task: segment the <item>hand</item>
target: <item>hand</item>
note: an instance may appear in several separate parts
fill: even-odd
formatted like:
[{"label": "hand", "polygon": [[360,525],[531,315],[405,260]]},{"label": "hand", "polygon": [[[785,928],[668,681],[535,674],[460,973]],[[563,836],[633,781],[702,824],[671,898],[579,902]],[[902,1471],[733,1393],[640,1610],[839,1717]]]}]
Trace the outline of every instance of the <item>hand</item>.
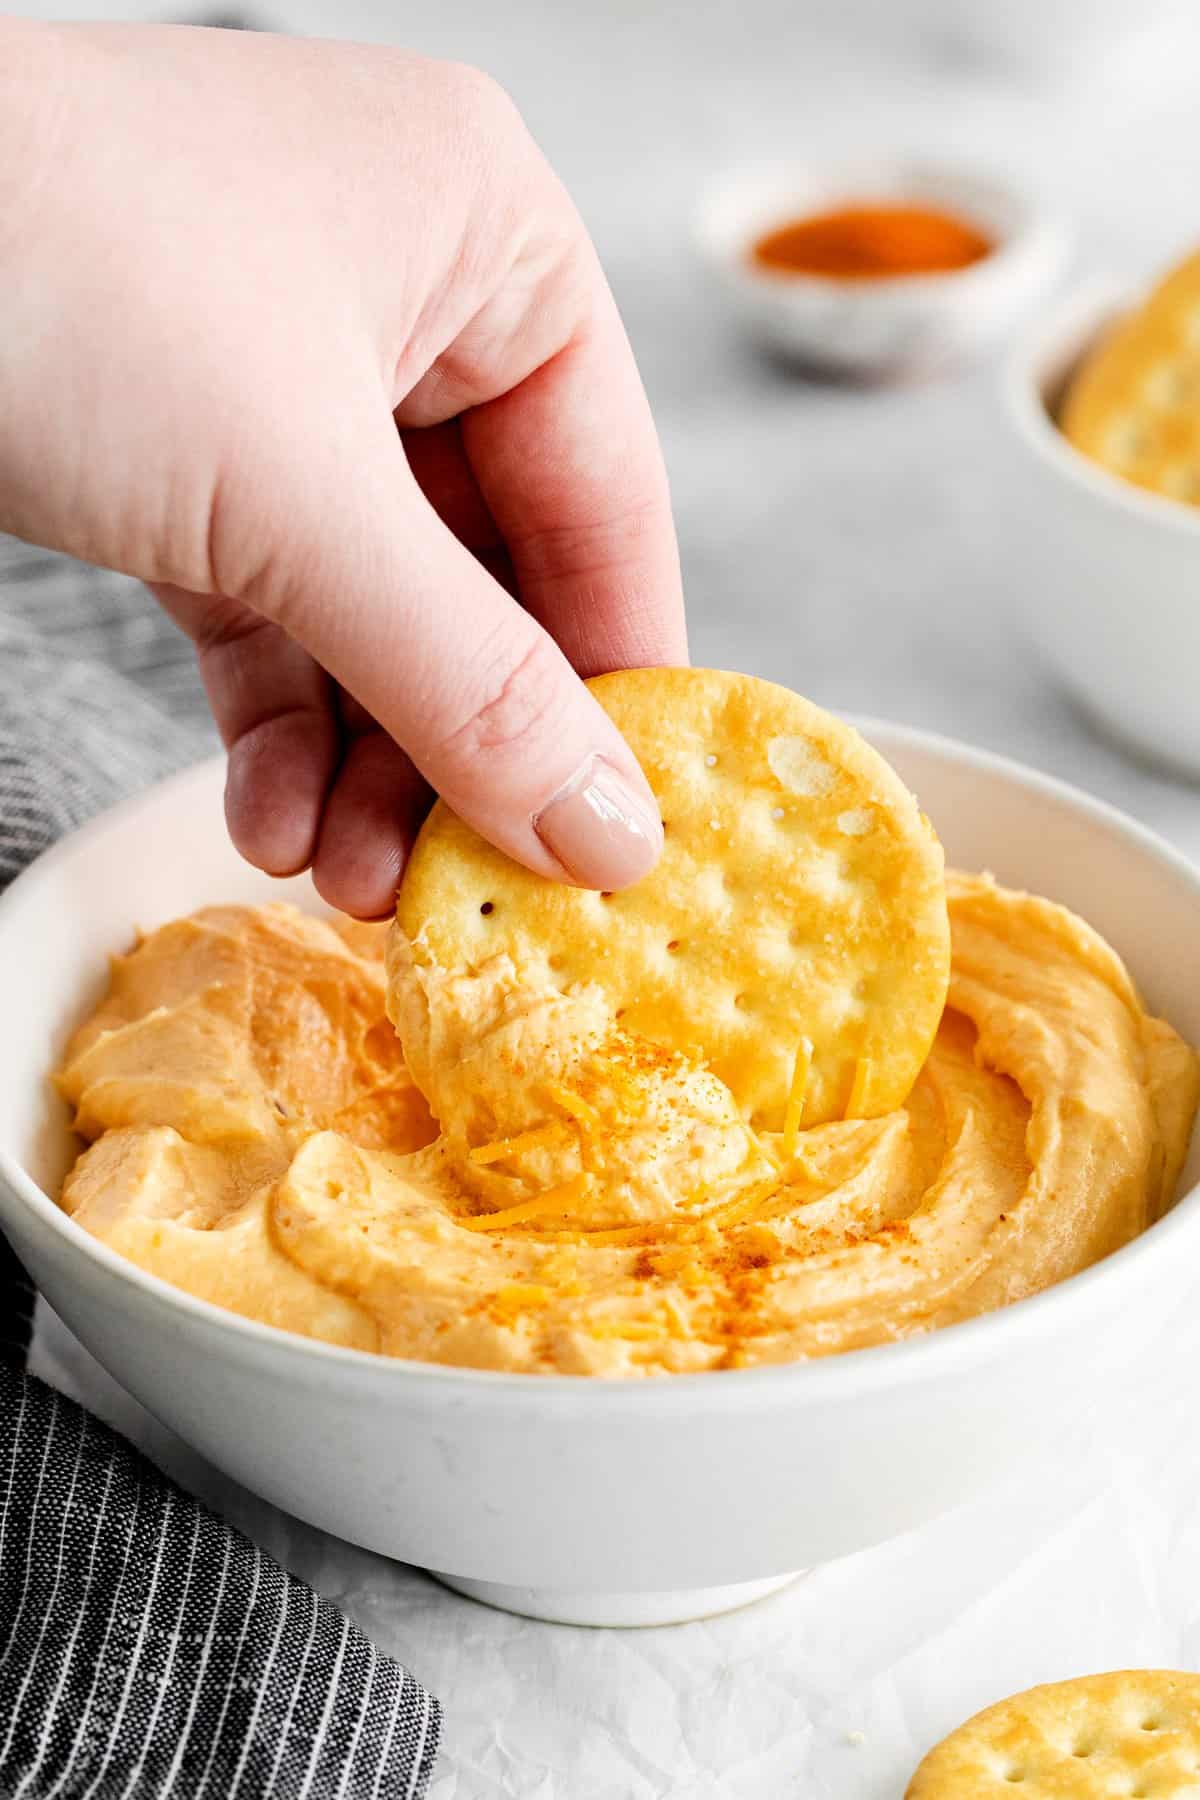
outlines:
[{"label": "hand", "polygon": [[677,555],[660,452],[623,328],[580,219],[500,89],[478,72],[386,50],[177,27],[49,27],[8,20],[0,35],[0,528],[142,578],[191,637],[229,757],[226,808],[232,838],[251,863],[280,876],[312,866],[317,888],[330,903],[363,917],[385,914],[432,787],[494,843],[536,871],[589,886],[619,888],[646,872],[662,847],[657,807],[630,751],[578,678],[607,668],[687,659]]}]

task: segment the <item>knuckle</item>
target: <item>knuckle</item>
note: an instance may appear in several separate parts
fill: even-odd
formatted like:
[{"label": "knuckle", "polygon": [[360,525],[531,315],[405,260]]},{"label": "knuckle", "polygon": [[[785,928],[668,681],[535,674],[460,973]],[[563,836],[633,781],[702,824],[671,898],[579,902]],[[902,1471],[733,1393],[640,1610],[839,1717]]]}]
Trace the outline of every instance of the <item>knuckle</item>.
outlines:
[{"label": "knuckle", "polygon": [[565,525],[546,527],[515,536],[511,547],[523,577],[546,582],[567,578],[574,580],[605,576],[612,577],[640,563],[672,531],[670,503],[664,496],[637,500],[612,508],[598,506],[594,516]]},{"label": "knuckle", "polygon": [[500,82],[484,70],[468,63],[446,62],[440,66],[449,90],[449,97],[459,116],[479,125],[524,128],[517,105]]},{"label": "knuckle", "polygon": [[240,602],[216,596],[195,620],[191,632],[198,656],[203,660],[214,653],[246,646],[250,641],[259,640],[273,629],[270,620],[248,611]]},{"label": "knuckle", "polygon": [[488,73],[468,64],[442,65],[446,89],[444,110],[452,124],[455,160],[469,170],[476,203],[473,229],[490,242],[497,234],[503,239],[527,229],[529,215],[547,211],[560,188],[525,122],[515,99]]},{"label": "knuckle", "polygon": [[533,634],[514,660],[510,644],[495,645],[490,664],[479,686],[480,698],[467,718],[456,724],[443,738],[439,747],[443,755],[462,760],[484,753],[501,754],[516,758],[544,735],[552,732],[563,711],[567,688],[561,656],[548,637],[539,631]]}]

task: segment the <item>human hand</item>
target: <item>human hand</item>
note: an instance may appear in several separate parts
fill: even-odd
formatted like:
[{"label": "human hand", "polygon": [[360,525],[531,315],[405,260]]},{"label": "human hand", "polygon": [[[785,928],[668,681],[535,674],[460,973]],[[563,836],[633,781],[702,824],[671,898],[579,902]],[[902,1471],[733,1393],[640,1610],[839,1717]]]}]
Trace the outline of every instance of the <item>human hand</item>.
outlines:
[{"label": "human hand", "polygon": [[647,871],[662,845],[656,805],[629,749],[577,677],[608,668],[687,659],[676,548],[658,442],[617,312],[578,216],[503,93],[478,72],[383,49],[174,27],[37,25],[0,23],[0,528],[142,578],[196,643],[207,692],[229,753],[226,811],[233,842],[252,863],[279,876],[308,867],[327,901],[364,918],[386,913],[432,787],[489,839],[536,871],[589,886],[619,888]]}]

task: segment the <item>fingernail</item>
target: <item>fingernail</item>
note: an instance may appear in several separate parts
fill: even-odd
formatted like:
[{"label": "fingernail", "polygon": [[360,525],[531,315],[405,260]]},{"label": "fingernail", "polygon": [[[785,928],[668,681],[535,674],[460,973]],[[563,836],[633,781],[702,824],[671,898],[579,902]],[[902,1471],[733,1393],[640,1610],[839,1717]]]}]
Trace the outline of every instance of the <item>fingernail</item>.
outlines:
[{"label": "fingernail", "polygon": [[576,883],[590,888],[613,890],[627,887],[647,873],[657,861],[663,842],[662,824],[655,808],[635,791],[611,763],[596,753],[564,784],[532,822],[539,837]]}]

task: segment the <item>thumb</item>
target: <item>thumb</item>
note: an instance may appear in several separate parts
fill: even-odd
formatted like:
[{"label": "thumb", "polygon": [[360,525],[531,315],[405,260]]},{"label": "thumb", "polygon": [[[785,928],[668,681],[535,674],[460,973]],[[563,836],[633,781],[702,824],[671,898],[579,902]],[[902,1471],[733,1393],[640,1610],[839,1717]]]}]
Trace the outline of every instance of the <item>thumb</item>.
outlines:
[{"label": "thumb", "polygon": [[419,491],[389,419],[386,438],[364,472],[363,433],[357,439],[352,479],[337,478],[332,509],[325,480],[291,507],[285,567],[272,567],[245,599],[258,611],[274,619],[364,706],[455,811],[492,843],[536,872],[587,887],[614,891],[636,881],[656,863],[664,841],[656,802],[630,748],[549,635],[451,534]]}]

